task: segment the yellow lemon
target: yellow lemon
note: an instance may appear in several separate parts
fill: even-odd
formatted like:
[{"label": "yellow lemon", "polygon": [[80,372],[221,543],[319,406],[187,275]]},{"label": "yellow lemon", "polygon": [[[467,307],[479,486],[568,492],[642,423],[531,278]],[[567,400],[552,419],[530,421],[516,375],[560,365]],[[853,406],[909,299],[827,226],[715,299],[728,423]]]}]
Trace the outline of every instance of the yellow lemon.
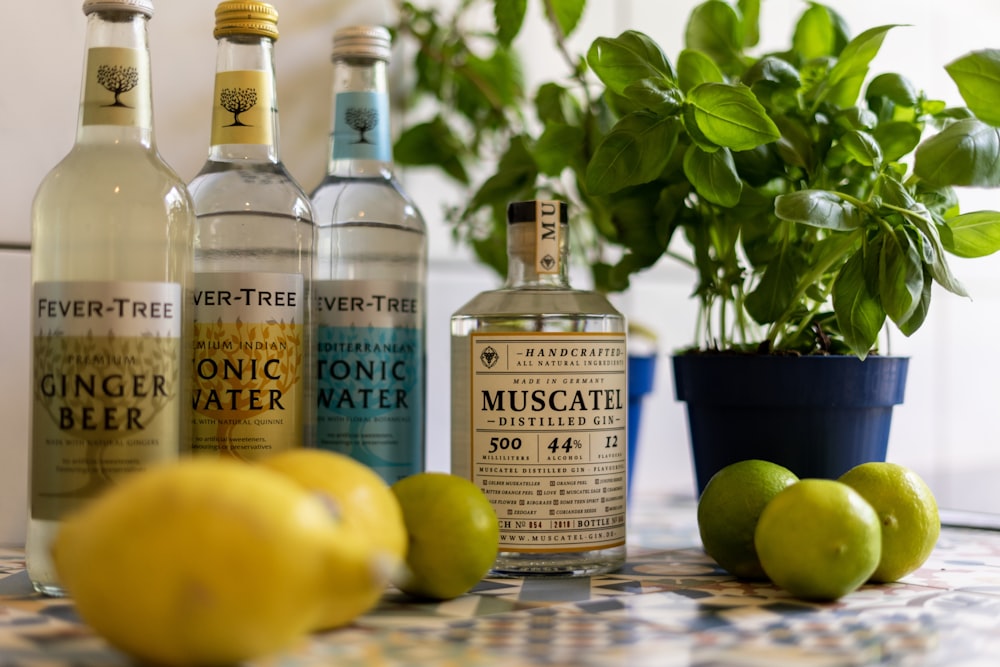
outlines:
[{"label": "yellow lemon", "polygon": [[750,459],[731,464],[718,471],[709,481],[699,499],[697,514],[699,531],[704,549],[721,567],[737,577],[748,579],[762,579],[766,576],[760,564],[754,544],[754,534],[759,517],[765,506],[777,493],[798,480],[797,476],[786,468],[777,464],[761,460]]},{"label": "yellow lemon", "polygon": [[285,476],[311,491],[323,495],[341,521],[344,530],[352,533],[357,540],[367,543],[377,556],[375,567],[353,572],[344,572],[330,591],[327,608],[318,627],[325,629],[341,626],[374,607],[383,593],[392,573],[401,567],[406,555],[408,538],[401,508],[389,485],[371,468],[345,455],[318,449],[295,449],[285,451],[259,461],[262,465]]},{"label": "yellow lemon", "polygon": [[870,503],[879,516],[882,536],[882,552],[879,564],[870,579],[877,582],[893,582],[914,571],[924,563],[934,548],[940,533],[940,521],[937,503],[929,487],[915,472],[897,464],[885,462],[870,462],[856,466],[841,476],[840,481],[852,487]]},{"label": "yellow lemon", "polygon": [[775,496],[762,511],[755,531],[755,545],[764,571],[773,582],[797,597],[808,599],[833,600],[853,591],[866,581],[878,565],[881,552],[881,533],[877,514],[868,502],[850,487],[837,481],[825,479],[806,479],[792,484]]},{"label": "yellow lemon", "polygon": [[409,538],[409,548],[404,571],[393,580],[401,590],[414,596],[438,599],[450,599],[465,593],[481,580],[495,561],[499,546],[499,527],[496,514],[490,502],[478,487],[464,478],[444,473],[426,472],[409,476],[393,484],[392,488],[402,507]]},{"label": "yellow lemon", "polygon": [[141,660],[160,665],[231,664],[283,648],[314,628],[326,607],[330,576],[370,566],[371,551],[348,531],[319,499],[288,479],[258,466],[217,459],[190,459],[129,477],[63,523],[53,547],[54,563],[82,618],[109,642]]}]

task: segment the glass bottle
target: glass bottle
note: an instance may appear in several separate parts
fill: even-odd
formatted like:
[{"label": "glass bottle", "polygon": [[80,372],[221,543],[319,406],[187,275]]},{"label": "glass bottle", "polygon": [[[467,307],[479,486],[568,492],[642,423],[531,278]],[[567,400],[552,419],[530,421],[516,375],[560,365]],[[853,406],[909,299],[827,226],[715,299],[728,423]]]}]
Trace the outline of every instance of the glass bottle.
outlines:
[{"label": "glass bottle", "polygon": [[312,210],[307,196],[280,161],[273,47],[278,36],[276,10],[265,2],[237,0],[218,4],[214,34],[218,41],[209,159],[189,185],[197,216],[195,251],[193,406],[192,453],[253,460],[278,450],[303,446],[308,440],[311,340],[309,305],[313,243]]},{"label": "glass bottle", "polygon": [[154,144],[147,21],[154,14],[151,0],[86,0],[82,6],[87,22],[84,71],[76,142],[68,154],[41,182],[32,207],[32,435],[30,513],[26,550],[28,574],[36,591],[51,595],[64,594],[50,559],[50,547],[61,519],[119,479],[158,463],[175,460],[188,435],[190,418],[185,390],[191,315],[186,303],[191,290],[193,217],[191,201],[182,181],[161,158]]},{"label": "glass bottle", "polygon": [[383,26],[358,26],[341,29],[334,36],[333,56],[334,72],[333,118],[327,175],[312,194],[317,226],[314,315],[317,327],[317,367],[316,442],[319,447],[345,453],[372,467],[389,483],[425,468],[425,345],[427,245],[425,224],[420,212],[393,175],[386,68],[390,55],[390,35]]},{"label": "glass bottle", "polygon": [[627,449],[627,381],[626,326],[624,317],[599,293],[570,288],[567,275],[568,224],[566,203],[555,201],[513,202],[508,208],[508,276],[503,288],[481,293],[456,312],[451,319],[452,404],[452,473],[471,479],[489,497],[498,515],[501,537],[499,553],[492,572],[498,575],[583,575],[616,570],[625,560]]}]

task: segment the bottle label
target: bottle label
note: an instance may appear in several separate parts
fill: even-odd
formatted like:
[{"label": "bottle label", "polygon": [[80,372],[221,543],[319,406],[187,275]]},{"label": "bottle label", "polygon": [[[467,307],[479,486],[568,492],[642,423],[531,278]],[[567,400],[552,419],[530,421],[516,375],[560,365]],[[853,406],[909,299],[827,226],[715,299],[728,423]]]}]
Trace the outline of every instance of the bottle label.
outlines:
[{"label": "bottle label", "polygon": [[534,203],[536,207],[535,228],[535,272],[540,275],[558,275],[561,269],[560,264],[560,202],[539,200]]},{"label": "bottle label", "polygon": [[215,81],[211,136],[211,145],[240,144],[267,145],[274,143],[272,115],[274,111],[273,77],[268,72],[260,70],[217,71]]},{"label": "bottle label", "polygon": [[58,520],[123,476],[144,470],[155,463],[177,459],[180,445],[182,412],[181,375],[182,290],[179,284],[152,282],[36,282],[33,287],[33,336],[31,510],[33,519]]},{"label": "bottle label", "polygon": [[374,468],[389,484],[423,469],[424,456],[424,320],[419,285],[409,282],[382,280],[364,281],[335,280],[315,282],[315,319],[317,326],[317,446],[346,454]]},{"label": "bottle label", "polygon": [[341,92],[336,95],[335,101],[332,149],[332,159],[337,160],[363,159],[387,162],[392,161],[388,94],[372,92]]},{"label": "bottle label", "polygon": [[304,280],[301,274],[262,273],[200,273],[195,276],[194,305],[194,360],[191,401],[193,409],[192,450],[194,454],[214,454],[248,460],[258,459],[274,451],[303,446],[304,410]]},{"label": "bottle label", "polygon": [[625,543],[626,517],[626,467],[627,363],[625,334],[592,333],[484,333],[471,333],[470,384],[472,481],[488,496],[499,518],[501,550],[544,553],[584,551],[616,547]]},{"label": "bottle label", "polygon": [[152,129],[149,57],[145,50],[116,47],[95,47],[88,50],[84,87],[82,125],[108,125],[129,126]]}]

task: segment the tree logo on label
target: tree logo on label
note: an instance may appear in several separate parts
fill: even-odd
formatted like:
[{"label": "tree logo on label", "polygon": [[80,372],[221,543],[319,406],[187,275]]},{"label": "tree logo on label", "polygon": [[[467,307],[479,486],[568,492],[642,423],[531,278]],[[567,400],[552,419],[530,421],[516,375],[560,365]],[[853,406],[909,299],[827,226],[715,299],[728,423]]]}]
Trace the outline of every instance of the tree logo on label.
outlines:
[{"label": "tree logo on label", "polygon": [[220,104],[227,111],[233,114],[233,122],[224,127],[242,126],[251,127],[251,125],[241,122],[238,116],[254,107],[257,101],[257,93],[255,88],[223,88],[220,93]]},{"label": "tree logo on label", "polygon": [[132,66],[110,65],[99,65],[96,77],[99,85],[106,89],[114,95],[114,102],[102,106],[109,107],[116,107],[133,108],[121,101],[120,96],[124,93],[130,91],[138,84],[139,78],[138,69]]},{"label": "tree logo on label", "polygon": [[359,133],[359,139],[353,143],[365,143],[369,144],[373,143],[366,138],[365,134],[375,128],[378,124],[378,113],[374,108],[366,107],[348,107],[345,113],[345,118],[347,125]]}]

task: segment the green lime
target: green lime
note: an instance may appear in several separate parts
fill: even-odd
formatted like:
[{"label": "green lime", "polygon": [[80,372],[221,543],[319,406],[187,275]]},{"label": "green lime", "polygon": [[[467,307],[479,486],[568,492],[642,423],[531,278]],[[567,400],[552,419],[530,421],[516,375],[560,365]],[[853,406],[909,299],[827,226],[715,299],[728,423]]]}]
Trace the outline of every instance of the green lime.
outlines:
[{"label": "green lime", "polygon": [[750,459],[731,464],[720,470],[711,478],[700,497],[697,511],[699,531],[704,549],[720,566],[737,577],[748,579],[762,579],[766,577],[758,559],[754,543],[754,534],[759,517],[766,504],[779,492],[799,479],[796,475],[782,466],[762,460]]},{"label": "green lime", "polygon": [[833,600],[854,591],[867,580],[878,565],[881,552],[881,530],[877,513],[867,501],[851,487],[837,481],[824,479],[806,479],[793,484],[776,495],[760,515],[755,535],[755,543],[762,567],[772,581],[796,597],[808,599]]},{"label": "green lime", "polygon": [[940,533],[940,520],[936,501],[929,487],[915,472],[897,464],[885,462],[871,462],[856,466],[841,476],[840,481],[852,487],[869,502],[878,514],[881,523],[882,545],[881,559],[870,579],[877,582],[893,582],[919,568],[932,552]]}]

